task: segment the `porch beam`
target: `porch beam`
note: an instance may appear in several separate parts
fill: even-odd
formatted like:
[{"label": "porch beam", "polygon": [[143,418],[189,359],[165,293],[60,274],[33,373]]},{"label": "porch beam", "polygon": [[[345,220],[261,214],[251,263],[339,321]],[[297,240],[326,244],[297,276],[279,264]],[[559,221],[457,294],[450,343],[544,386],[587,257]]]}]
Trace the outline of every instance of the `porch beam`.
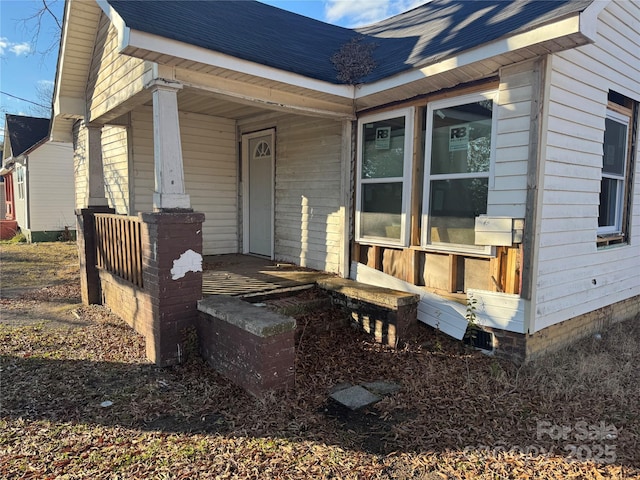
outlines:
[{"label": "porch beam", "polygon": [[101,207],[108,206],[108,201],[105,194],[105,187],[101,137],[103,125],[99,124],[86,124],[87,132],[86,160],[87,168],[87,186],[88,190],[87,194],[86,203],[86,207]]},{"label": "porch beam", "polygon": [[183,86],[178,82],[156,79],[146,86],[152,91],[153,105],[154,149],[155,181],[155,190],[153,196],[153,206],[155,211],[174,210],[191,210],[190,196],[185,193],[184,171],[180,133],[177,93]]},{"label": "porch beam", "polygon": [[235,102],[254,106],[257,104],[274,110],[291,112],[308,115],[321,117],[351,120],[355,119],[353,103],[350,99],[342,99],[342,103],[336,103],[325,100],[288,92],[254,84],[249,84],[228,78],[223,78],[198,72],[194,72],[176,67],[175,78],[187,86],[206,91],[227,99],[231,99]]}]

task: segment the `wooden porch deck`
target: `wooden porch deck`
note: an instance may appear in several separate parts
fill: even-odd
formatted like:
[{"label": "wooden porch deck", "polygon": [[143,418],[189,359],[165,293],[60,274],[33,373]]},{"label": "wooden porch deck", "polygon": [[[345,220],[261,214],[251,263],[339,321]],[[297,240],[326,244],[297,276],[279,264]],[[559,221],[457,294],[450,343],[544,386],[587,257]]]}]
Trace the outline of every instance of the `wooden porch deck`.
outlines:
[{"label": "wooden porch deck", "polygon": [[226,255],[205,256],[203,262],[203,295],[226,295],[250,298],[269,294],[291,292],[310,288],[320,280],[335,276],[328,273],[317,271],[291,264],[276,262],[266,259],[247,255],[233,254]]}]

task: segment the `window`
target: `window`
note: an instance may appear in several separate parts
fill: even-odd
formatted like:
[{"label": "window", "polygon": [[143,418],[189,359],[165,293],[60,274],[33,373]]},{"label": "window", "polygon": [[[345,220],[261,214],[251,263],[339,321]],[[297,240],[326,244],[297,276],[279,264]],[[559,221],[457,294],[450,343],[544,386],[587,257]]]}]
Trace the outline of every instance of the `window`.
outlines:
[{"label": "window", "polygon": [[493,116],[495,91],[481,94],[475,94],[434,102],[428,106],[427,112],[422,230],[422,243],[426,246],[451,250],[490,253],[490,247],[475,246],[475,217],[487,213],[487,204],[490,174],[492,170],[494,154],[495,116]]},{"label": "window", "polygon": [[18,195],[18,199],[23,200],[25,197],[25,188],[24,184],[25,172],[25,167],[19,165],[16,170],[16,178]]},{"label": "window", "polygon": [[630,181],[633,159],[632,150],[632,127],[634,123],[634,110],[632,101],[612,92],[609,96],[609,107],[605,121],[602,173],[599,208],[598,225],[598,243],[602,245],[626,241],[630,204]]},{"label": "window", "polygon": [[391,245],[406,246],[408,242],[411,165],[413,154],[413,107],[365,117],[359,120],[356,214],[356,240]]}]

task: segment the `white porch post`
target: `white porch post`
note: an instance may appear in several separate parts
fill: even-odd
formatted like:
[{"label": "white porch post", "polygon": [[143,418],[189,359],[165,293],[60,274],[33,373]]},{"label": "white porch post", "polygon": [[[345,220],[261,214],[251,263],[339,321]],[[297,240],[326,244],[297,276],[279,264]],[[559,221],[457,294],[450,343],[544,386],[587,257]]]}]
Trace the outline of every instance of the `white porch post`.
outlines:
[{"label": "white porch post", "polygon": [[348,120],[342,120],[341,166],[341,181],[340,208],[342,228],[342,235],[340,240],[339,267],[339,274],[344,278],[349,278],[350,274],[350,259],[352,214],[351,202],[352,196],[352,168],[353,146],[353,123]]},{"label": "white porch post", "polygon": [[87,132],[87,147],[86,151],[87,171],[88,178],[87,183],[88,190],[87,195],[87,207],[100,207],[109,205],[105,194],[102,149],[101,141],[102,125],[86,124]]},{"label": "white porch post", "polygon": [[153,205],[155,211],[178,209],[191,209],[190,198],[185,192],[183,161],[181,143],[177,99],[177,93],[183,86],[179,83],[156,78],[148,87],[152,90],[153,100],[154,150],[155,176],[155,191],[153,197]]}]

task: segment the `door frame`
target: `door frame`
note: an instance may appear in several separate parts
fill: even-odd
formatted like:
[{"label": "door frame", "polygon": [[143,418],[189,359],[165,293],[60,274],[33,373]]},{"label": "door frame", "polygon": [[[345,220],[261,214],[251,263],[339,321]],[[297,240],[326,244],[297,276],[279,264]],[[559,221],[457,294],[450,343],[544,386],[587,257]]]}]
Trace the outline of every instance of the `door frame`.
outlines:
[{"label": "door frame", "polygon": [[244,134],[241,135],[242,161],[242,191],[243,199],[242,203],[243,213],[242,212],[243,220],[243,254],[250,254],[249,235],[250,226],[249,217],[249,162],[250,158],[249,145],[251,139],[270,135],[272,152],[271,157],[271,221],[270,244],[270,258],[274,259],[274,251],[275,209],[275,162],[276,156],[275,133],[275,128],[271,128]]}]

